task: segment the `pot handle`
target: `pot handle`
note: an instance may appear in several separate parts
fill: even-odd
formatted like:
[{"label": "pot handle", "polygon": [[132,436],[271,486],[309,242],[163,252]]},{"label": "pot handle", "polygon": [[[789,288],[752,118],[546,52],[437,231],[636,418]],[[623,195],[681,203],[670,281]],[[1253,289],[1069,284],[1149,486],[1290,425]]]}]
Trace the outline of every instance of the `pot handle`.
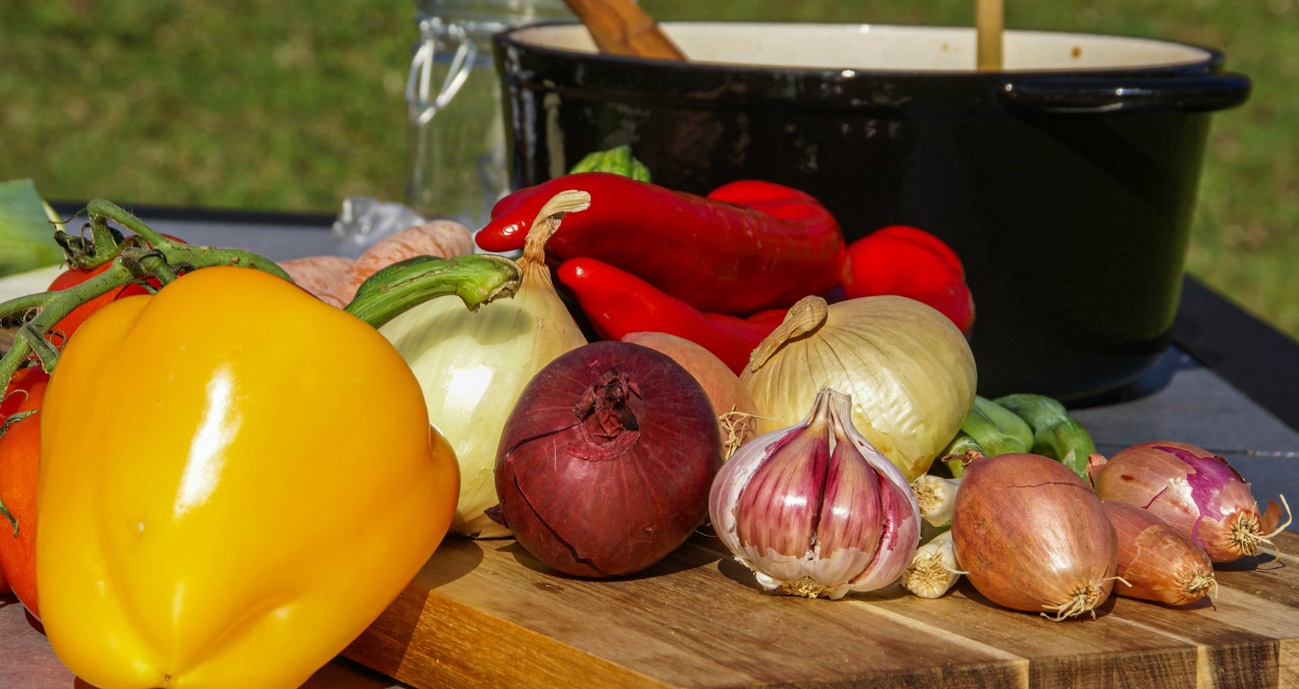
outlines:
[{"label": "pot handle", "polygon": [[1003,78],[998,96],[1001,104],[1009,110],[1059,114],[1135,113],[1160,111],[1205,112],[1227,109],[1243,104],[1249,98],[1251,83],[1247,76],[1234,73],[1174,74],[1159,76],[1074,76],[1008,75]]}]

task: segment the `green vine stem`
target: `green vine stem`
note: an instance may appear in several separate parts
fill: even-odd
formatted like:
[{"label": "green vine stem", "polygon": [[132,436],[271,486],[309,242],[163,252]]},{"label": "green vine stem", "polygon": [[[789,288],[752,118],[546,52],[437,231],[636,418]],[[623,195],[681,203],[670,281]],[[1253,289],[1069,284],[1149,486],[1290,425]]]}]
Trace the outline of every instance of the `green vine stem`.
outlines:
[{"label": "green vine stem", "polygon": [[13,532],[13,537],[16,538],[19,536],[19,527],[17,519],[15,518],[7,508],[2,500],[0,500],[0,516],[4,517],[11,524]]},{"label": "green vine stem", "polygon": [[[46,371],[52,371],[60,353],[47,337],[53,327],[77,307],[131,282],[155,279],[165,286],[181,273],[216,266],[236,266],[261,270],[293,281],[275,262],[246,250],[189,245],[158,233],[132,214],[106,200],[94,200],[87,205],[92,235],[90,241],[66,234],[60,238],[71,265],[89,269],[109,264],[102,272],[68,289],[23,296],[0,304],[0,322],[20,326],[12,348],[0,358],[0,390],[5,389],[15,372],[34,355]],[[473,254],[444,259],[420,256],[384,268],[364,282],[346,310],[376,328],[401,313],[432,298],[455,294],[471,311],[494,299],[514,296],[520,285],[520,269],[515,262],[501,256]],[[108,225],[111,220],[135,235],[124,239]]]},{"label": "green vine stem", "polygon": [[[224,265],[253,268],[293,281],[274,261],[247,250],[190,245],[169,238],[157,232],[131,213],[108,201],[95,199],[87,205],[94,245],[89,254],[80,254],[67,246],[70,262],[79,267],[92,268],[110,262],[104,258],[111,257],[111,264],[101,273],[68,289],[24,296],[0,303],[0,323],[21,324],[13,346],[0,359],[0,390],[4,389],[15,372],[30,355],[35,354],[46,371],[52,370],[57,360],[58,350],[46,344],[44,338],[57,323],[82,304],[134,281],[155,278],[164,284],[176,279],[179,272]],[[106,223],[111,219],[137,235],[119,244]]]}]

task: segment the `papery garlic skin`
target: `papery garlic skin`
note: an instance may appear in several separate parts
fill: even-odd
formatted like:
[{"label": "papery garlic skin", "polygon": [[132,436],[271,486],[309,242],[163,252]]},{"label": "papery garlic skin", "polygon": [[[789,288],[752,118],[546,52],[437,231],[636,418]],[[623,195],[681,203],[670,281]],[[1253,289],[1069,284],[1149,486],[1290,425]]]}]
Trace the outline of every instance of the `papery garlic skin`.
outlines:
[{"label": "papery garlic skin", "polygon": [[758,583],[766,589],[792,595],[838,599],[852,591],[873,591],[895,582],[908,564],[918,544],[920,529],[919,508],[903,474],[851,425],[851,397],[826,388],[818,394],[813,410],[802,423],[765,434],[741,447],[720,470],[710,493],[710,517],[719,538],[741,563],[754,570]]}]

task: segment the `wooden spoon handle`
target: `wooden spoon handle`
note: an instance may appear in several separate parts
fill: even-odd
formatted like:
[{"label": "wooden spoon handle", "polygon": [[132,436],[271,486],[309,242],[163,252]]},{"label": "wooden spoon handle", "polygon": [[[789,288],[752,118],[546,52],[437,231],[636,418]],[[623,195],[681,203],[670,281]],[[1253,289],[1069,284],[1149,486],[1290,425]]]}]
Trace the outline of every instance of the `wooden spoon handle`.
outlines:
[{"label": "wooden spoon handle", "polygon": [[662,32],[657,23],[632,0],[565,0],[566,4],[581,20],[591,34],[598,49],[604,53],[628,56],[683,61],[687,59],[680,49]]}]

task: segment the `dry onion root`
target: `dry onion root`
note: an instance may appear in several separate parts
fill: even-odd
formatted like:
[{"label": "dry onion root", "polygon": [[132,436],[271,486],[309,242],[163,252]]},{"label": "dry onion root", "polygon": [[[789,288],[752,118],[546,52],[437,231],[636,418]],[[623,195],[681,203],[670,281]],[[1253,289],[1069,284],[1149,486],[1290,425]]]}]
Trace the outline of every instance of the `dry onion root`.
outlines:
[{"label": "dry onion root", "polygon": [[958,490],[951,531],[957,559],[974,588],[994,603],[1015,610],[1036,612],[1057,621],[1089,613],[1094,617],[1096,608],[1107,600],[1115,584],[1118,556],[1116,532],[1099,499],[1078,475],[1054,459],[1032,454],[1008,454],[980,459],[969,466]]},{"label": "dry onion root", "polygon": [[1119,546],[1118,575],[1123,581],[1114,588],[1115,595],[1159,602],[1176,606],[1189,604],[1216,592],[1217,586],[1212,563],[1207,553],[1189,538],[1149,511],[1137,506],[1111,500],[1102,500],[1103,504],[1115,527]]}]

